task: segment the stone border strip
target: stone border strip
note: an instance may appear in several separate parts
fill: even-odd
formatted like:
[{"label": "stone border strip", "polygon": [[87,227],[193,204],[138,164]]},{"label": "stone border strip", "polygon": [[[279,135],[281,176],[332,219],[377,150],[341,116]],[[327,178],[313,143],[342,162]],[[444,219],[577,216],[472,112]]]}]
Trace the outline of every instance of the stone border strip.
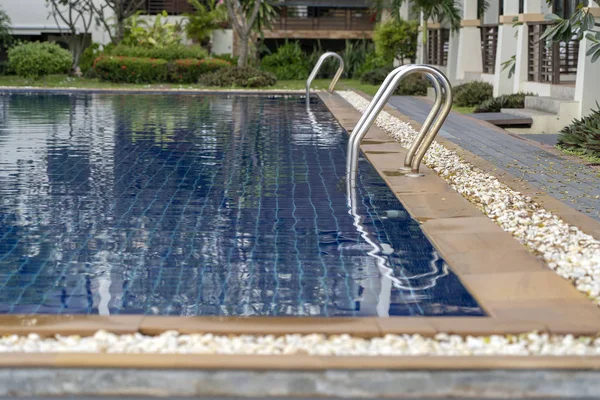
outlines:
[{"label": "stone border strip", "polygon": [[279,356],[261,355],[222,355],[156,354],[115,354],[55,353],[34,354],[26,353],[3,354],[0,360],[0,370],[4,368],[85,368],[186,369],[231,370],[255,370],[259,371],[278,370],[303,371],[316,370],[410,370],[518,370],[541,369],[579,370],[600,370],[600,357],[584,356],[467,356],[387,357],[383,356],[375,357],[284,355]]}]

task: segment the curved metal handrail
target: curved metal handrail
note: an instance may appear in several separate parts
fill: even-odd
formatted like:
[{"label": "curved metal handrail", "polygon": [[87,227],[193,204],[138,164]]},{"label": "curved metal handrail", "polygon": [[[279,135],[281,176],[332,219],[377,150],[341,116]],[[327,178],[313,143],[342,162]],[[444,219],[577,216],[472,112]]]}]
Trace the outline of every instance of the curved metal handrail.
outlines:
[{"label": "curved metal handrail", "polygon": [[[352,161],[359,146],[354,142],[363,140],[364,135],[358,139],[358,136],[353,132],[357,132],[374,109],[388,86],[395,76],[410,65],[404,65],[397,68],[390,73],[383,82],[375,96],[361,117],[350,136],[348,147],[347,170],[350,171],[352,166]],[[405,166],[410,167],[410,163],[418,146],[422,141],[438,113],[441,107],[442,99],[439,95],[441,93],[441,89],[438,79],[433,75],[427,72],[426,76],[432,83],[434,87],[436,95],[436,100],[434,106],[423,124],[419,133],[416,139],[413,143],[405,160]]]},{"label": "curved metal handrail", "polygon": [[[435,68],[425,65],[410,65],[398,67],[389,74],[352,132],[348,147],[347,173],[350,177],[353,185],[355,184],[358,164],[358,158],[360,143],[387,102],[400,81],[409,74],[416,73],[425,73],[431,81],[438,81],[442,86],[434,85],[438,99],[423,126],[419,134],[411,146],[409,153],[412,158],[407,157],[404,163],[409,162],[413,176],[418,176],[420,164],[426,152],[445,121],[451,109],[452,101],[451,85],[445,75]],[[445,94],[445,100],[441,113],[438,107],[441,103],[440,94]]]},{"label": "curved metal handrail", "polygon": [[310,87],[313,81],[316,77],[322,65],[327,58],[332,57],[337,58],[339,62],[339,66],[337,71],[332,80],[328,90],[329,92],[333,92],[335,86],[343,73],[344,69],[344,62],[341,56],[334,52],[326,52],[320,57],[308,78],[306,84],[306,98],[307,104],[309,104],[310,94]]}]

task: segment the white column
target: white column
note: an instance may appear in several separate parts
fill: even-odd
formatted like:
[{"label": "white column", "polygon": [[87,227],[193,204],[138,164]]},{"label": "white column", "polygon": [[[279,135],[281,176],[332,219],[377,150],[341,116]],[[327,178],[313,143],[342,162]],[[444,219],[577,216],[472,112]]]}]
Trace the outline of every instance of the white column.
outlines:
[{"label": "white column", "polygon": [[517,16],[519,10],[518,1],[514,0],[502,0],[504,3],[504,15],[500,16],[499,22],[498,41],[496,59],[494,82],[494,96],[512,93],[513,89],[514,76],[509,78],[509,70],[502,70],[502,63],[507,61],[516,54],[516,41],[515,36],[517,29],[513,27],[512,18]]},{"label": "white column", "polygon": [[411,18],[410,2],[408,1],[404,1],[400,7],[400,12],[399,10],[400,16],[401,18],[405,20],[410,20]]},{"label": "white column", "polygon": [[420,19],[419,34],[417,42],[417,63],[420,64],[424,64],[425,62],[425,53],[424,44],[422,38],[423,38],[423,34],[422,30],[424,29],[424,24],[423,15],[421,12],[419,19]]},{"label": "white column", "polygon": [[[456,70],[455,79],[459,81],[464,80],[465,72],[473,72],[480,73],[483,71],[482,66],[481,43],[481,34],[478,27],[480,22],[477,18],[477,0],[462,0],[462,25],[458,37]],[[448,66],[450,70],[450,53],[449,58]]]},{"label": "white column", "polygon": [[[600,61],[591,62],[591,56],[585,56],[592,42],[585,38],[585,33],[584,38],[580,41],[579,46],[577,73],[575,95],[575,100],[579,102],[579,113],[578,117],[582,117],[588,115],[592,110],[597,108],[596,103],[598,100],[598,88],[600,88]],[[591,1],[589,11],[596,19],[596,21],[600,20],[600,8]]]},{"label": "white column", "polygon": [[545,16],[541,13],[544,11],[543,6],[544,0],[525,0],[524,5],[524,14],[520,16],[519,21],[524,23],[518,27],[515,72],[513,90],[515,92],[521,91],[525,82],[527,82],[528,66],[528,30],[527,21],[543,21]]},{"label": "white column", "polygon": [[[451,30],[449,40],[448,56],[446,70],[446,75],[451,83],[451,84],[455,85],[460,78],[458,78],[458,66],[461,57],[460,52],[460,46],[461,42],[460,37],[460,33]],[[463,73],[463,79],[464,77],[464,71]]]}]

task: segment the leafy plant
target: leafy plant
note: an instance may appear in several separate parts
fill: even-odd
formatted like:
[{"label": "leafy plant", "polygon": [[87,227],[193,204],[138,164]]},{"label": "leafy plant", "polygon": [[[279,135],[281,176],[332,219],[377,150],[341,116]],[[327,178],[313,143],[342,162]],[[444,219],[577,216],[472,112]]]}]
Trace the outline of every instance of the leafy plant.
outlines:
[{"label": "leafy plant", "polygon": [[127,22],[130,17],[136,15],[148,0],[104,0],[100,2],[91,0],[90,4],[94,11],[96,23],[102,26],[109,36],[113,44],[118,44],[124,39]]},{"label": "leafy plant", "polygon": [[375,68],[364,72],[360,78],[360,82],[365,84],[376,85],[381,85],[389,73],[391,72],[392,68],[380,67],[379,68]]},{"label": "leafy plant", "polygon": [[72,66],[73,59],[70,52],[62,49],[58,44],[47,42],[31,42],[20,44],[8,50],[8,58],[10,67],[19,76],[30,79],[37,79],[52,74],[68,73]]},{"label": "leafy plant", "polygon": [[391,63],[397,58],[403,65],[404,59],[409,59],[411,63],[415,62],[416,56],[418,32],[418,21],[407,21],[394,19],[386,22],[377,24],[374,34],[375,51],[377,55],[387,62]]},{"label": "leafy plant", "polygon": [[597,109],[592,111],[588,116],[575,120],[568,126],[561,130],[558,140],[558,146],[564,149],[575,150],[579,150],[584,154],[590,156],[600,156],[600,108],[597,103]]},{"label": "leafy plant", "polygon": [[[417,96],[423,96],[427,95],[427,89],[429,85],[426,79],[421,74],[411,74],[401,80],[394,94],[400,95]],[[382,83],[393,68],[391,67],[387,68],[383,67],[384,68],[378,68],[365,72],[361,77],[360,82],[365,84],[378,85]]]},{"label": "leafy plant", "polygon": [[399,85],[394,94],[400,95],[419,96],[427,96],[427,88],[430,86],[427,79],[423,75],[417,74],[411,74],[402,80]]},{"label": "leafy plant", "polygon": [[499,96],[489,100],[485,101],[478,105],[476,107],[473,112],[475,113],[496,112],[500,112],[504,108],[524,108],[525,97],[530,96],[536,95],[532,93],[519,92],[514,94],[504,95]]},{"label": "leafy plant", "polygon": [[79,62],[79,66],[82,72],[86,74],[93,66],[94,61],[99,57],[100,57],[103,52],[102,46],[98,43],[93,43],[87,47],[83,52],[80,58]]},{"label": "leafy plant", "polygon": [[0,49],[8,47],[12,41],[12,37],[11,35],[12,31],[11,24],[11,20],[7,13],[0,9]]},{"label": "leafy plant", "polygon": [[384,68],[388,70],[389,73],[393,68],[393,63],[379,56],[375,52],[371,52],[367,54],[364,62],[358,71],[356,72],[355,77],[362,78],[364,74],[375,69]]},{"label": "leafy plant", "polygon": [[167,82],[169,73],[168,62],[161,59],[139,58],[107,56],[102,56],[95,61],[94,68],[98,77],[103,80],[120,83],[162,83]]},{"label": "leafy plant", "polygon": [[304,79],[307,77],[309,68],[308,61],[298,42],[289,42],[279,47],[275,53],[264,57],[261,62],[262,69],[272,73],[280,80],[287,80]]},{"label": "leafy plant", "polygon": [[475,106],[481,103],[493,99],[493,87],[490,83],[473,81],[460,85],[454,87],[453,94],[453,103],[458,106],[465,107]]},{"label": "leafy plant", "polygon": [[124,37],[122,44],[129,46],[154,47],[167,47],[181,44],[182,40],[182,25],[179,23],[170,23],[168,20],[168,14],[164,10],[161,14],[157,14],[152,24],[141,18],[139,12],[127,19],[125,27]]},{"label": "leafy plant", "polygon": [[[372,46],[365,39],[358,42],[354,41],[346,40],[344,49],[341,54],[344,61],[345,67],[344,76],[348,78],[358,78],[362,69],[368,54],[373,52]],[[337,68],[337,61],[336,63],[336,70]]]},{"label": "leafy plant", "polygon": [[227,11],[224,5],[216,0],[205,0],[201,2],[200,0],[188,0],[189,4],[194,8],[194,13],[185,14],[188,20],[185,26],[185,30],[187,37],[205,46],[210,40],[210,36],[213,31],[223,28],[223,25],[227,23]]},{"label": "leafy plant", "polygon": [[121,45],[117,46],[110,50],[109,54],[115,56],[133,57],[142,58],[153,58],[164,59],[168,61],[183,59],[204,59],[208,57],[208,52],[203,48],[197,45],[187,46],[179,44],[167,47],[137,47]]},{"label": "leafy plant", "polygon": [[182,60],[177,60],[169,64],[169,77],[171,82],[175,83],[188,84],[197,83],[200,77],[205,74],[217,71],[223,68],[226,68],[232,65],[228,62],[223,60],[215,59],[198,60],[196,59],[184,59]]},{"label": "leafy plant", "polygon": [[228,53],[224,53],[226,54],[215,54],[211,57],[227,61],[233,64],[237,65],[238,59],[237,55],[236,57],[235,57]]},{"label": "leafy plant", "polygon": [[379,15],[385,10],[390,10],[394,20],[401,21],[400,9],[407,1],[411,6],[414,15],[418,15],[422,14],[423,19],[422,34],[422,43],[427,44],[428,21],[433,20],[434,22],[441,23],[448,21],[453,31],[459,31],[461,23],[461,11],[454,0],[372,0],[372,7]]},{"label": "leafy plant", "polygon": [[274,74],[249,67],[232,67],[230,68],[225,68],[215,72],[206,74],[200,77],[199,83],[205,86],[232,87],[238,87],[253,88],[271,86],[276,84],[277,80]]},{"label": "leafy plant", "polygon": [[[592,63],[600,58],[600,31],[594,29],[600,27],[600,23],[596,22],[594,17],[591,12],[580,4],[575,12],[568,18],[562,18],[555,14],[550,14],[545,17],[554,23],[551,27],[547,28],[540,38],[541,41],[544,40],[549,44],[553,42],[567,42],[574,39],[580,41],[584,36],[593,43],[585,54],[592,57]],[[547,4],[552,4],[551,0],[547,0]]]}]

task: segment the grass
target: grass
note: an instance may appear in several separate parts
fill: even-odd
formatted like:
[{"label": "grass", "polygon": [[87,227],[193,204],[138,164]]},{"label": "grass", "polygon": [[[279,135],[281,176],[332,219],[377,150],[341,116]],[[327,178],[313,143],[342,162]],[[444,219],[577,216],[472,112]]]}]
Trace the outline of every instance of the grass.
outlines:
[{"label": "grass", "polygon": [[593,155],[585,153],[585,151],[580,149],[567,149],[563,148],[559,145],[556,145],[555,147],[565,153],[569,155],[578,157],[588,163],[600,163],[600,155]]},{"label": "grass", "polygon": [[461,107],[453,105],[452,110],[458,113],[463,114],[472,114],[475,108],[474,106]]},{"label": "grass", "polygon": [[[66,75],[51,75],[36,81],[29,80],[12,75],[0,76],[0,86],[9,87],[34,87],[57,88],[102,89],[187,89],[196,90],[200,89],[209,90],[220,90],[225,88],[215,87],[208,87],[195,84],[184,85],[178,84],[120,84],[102,81],[98,79],[81,78],[73,77]],[[359,90],[371,96],[375,95],[380,86],[375,85],[365,84],[356,79],[343,79],[338,82],[337,90],[348,90],[352,89]],[[305,81],[299,80],[285,80],[278,81],[276,85],[270,87],[262,88],[264,90],[305,90]],[[325,90],[329,88],[330,79],[317,79],[312,83],[311,88],[316,89]],[[463,114],[473,113],[474,107],[459,107],[453,106],[453,111]],[[229,89],[246,89],[242,87],[233,87]]]},{"label": "grass", "polygon": [[[8,75],[6,76],[0,76],[0,86],[19,87],[25,87],[68,88],[93,89],[210,89],[222,89],[224,88],[202,86],[197,84],[184,85],[176,84],[120,84],[102,81],[97,79],[93,79],[72,77],[65,75],[52,75],[36,81],[29,80],[15,76]],[[374,95],[378,88],[377,86],[361,84],[358,80],[352,80],[348,79],[339,81],[337,88],[343,90],[355,88],[363,91],[368,94]],[[269,87],[263,89],[267,90],[305,90],[305,81],[295,80],[293,81],[279,81],[276,85]],[[312,84],[312,89],[327,89],[330,83],[330,79],[317,79]],[[245,89],[238,87],[234,87],[231,89]]]}]

